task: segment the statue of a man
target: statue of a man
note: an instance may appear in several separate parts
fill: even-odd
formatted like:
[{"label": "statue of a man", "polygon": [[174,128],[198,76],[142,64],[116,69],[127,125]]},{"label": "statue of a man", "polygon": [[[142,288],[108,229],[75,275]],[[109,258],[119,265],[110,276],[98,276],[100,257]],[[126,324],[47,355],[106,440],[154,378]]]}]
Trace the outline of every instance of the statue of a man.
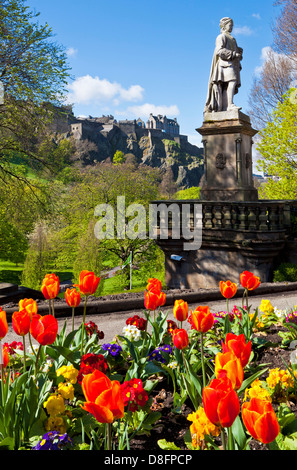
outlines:
[{"label": "statue of a man", "polygon": [[208,89],[208,94],[205,106],[205,112],[211,112],[228,111],[234,109],[239,109],[233,102],[234,95],[238,92],[238,90],[241,85],[240,76],[241,64],[243,49],[238,47],[236,40],[231,34],[233,27],[233,19],[226,17],[221,19],[220,23],[221,33],[216,40],[216,45],[212,63]]}]

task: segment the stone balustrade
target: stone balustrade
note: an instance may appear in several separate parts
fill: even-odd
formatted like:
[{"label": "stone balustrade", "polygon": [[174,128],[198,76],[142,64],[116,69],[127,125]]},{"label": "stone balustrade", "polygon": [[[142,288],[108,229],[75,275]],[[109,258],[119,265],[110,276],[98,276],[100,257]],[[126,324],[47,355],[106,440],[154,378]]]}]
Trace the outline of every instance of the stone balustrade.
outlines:
[{"label": "stone balustrade", "polygon": [[[164,204],[167,209],[169,232],[173,224],[176,230],[176,218],[174,221],[172,215],[169,209],[173,208],[176,216],[177,207],[179,208],[180,220],[180,228],[182,221],[181,217],[184,206],[188,206],[190,214],[190,228],[193,228],[194,222],[195,206],[202,205],[202,226],[203,230],[227,230],[257,232],[263,232],[282,231],[291,232],[296,223],[297,229],[297,221],[294,221],[294,214],[297,220],[297,201],[286,201],[262,200],[254,202],[227,202],[188,200],[170,200],[166,201],[153,201],[157,208]],[[158,213],[157,224],[157,230],[160,223],[160,218]]]}]

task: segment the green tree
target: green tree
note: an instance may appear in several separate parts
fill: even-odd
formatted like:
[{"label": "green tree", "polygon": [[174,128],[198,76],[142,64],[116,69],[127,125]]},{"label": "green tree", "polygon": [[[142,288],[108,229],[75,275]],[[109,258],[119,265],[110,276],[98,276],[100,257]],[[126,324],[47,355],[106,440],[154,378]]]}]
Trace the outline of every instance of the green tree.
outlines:
[{"label": "green tree", "polygon": [[264,185],[259,190],[260,197],[270,199],[296,199],[297,195],[297,128],[296,124],[297,116],[297,110],[296,89],[290,89],[288,93],[284,95],[284,100],[277,105],[271,116],[271,121],[267,123],[266,127],[259,133],[260,139],[257,149],[262,158],[258,161],[258,169],[268,175],[273,177]]},{"label": "green tree", "polygon": [[41,25],[37,20],[38,14],[31,12],[26,4],[26,0],[2,0],[0,7],[0,80],[4,87],[4,104],[0,104],[0,178],[7,173],[20,178],[14,171],[14,167],[10,166],[12,157],[17,153],[22,154],[27,162],[34,166],[37,162],[47,164],[36,152],[36,144],[41,139],[46,127],[54,112],[53,106],[61,104],[64,98],[68,76],[68,66],[66,62],[66,55],[62,47],[57,45],[52,39],[52,30],[47,24]]},{"label": "green tree", "polygon": [[123,152],[119,150],[117,150],[114,155],[113,158],[113,164],[116,165],[120,165],[125,162],[126,158]]}]

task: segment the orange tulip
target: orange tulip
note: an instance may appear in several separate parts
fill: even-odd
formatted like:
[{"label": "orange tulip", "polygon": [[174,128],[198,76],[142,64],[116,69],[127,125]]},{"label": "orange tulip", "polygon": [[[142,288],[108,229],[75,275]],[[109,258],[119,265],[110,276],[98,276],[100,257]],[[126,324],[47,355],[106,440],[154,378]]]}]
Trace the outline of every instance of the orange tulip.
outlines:
[{"label": "orange tulip", "polygon": [[223,353],[228,352],[232,352],[235,356],[239,358],[241,362],[243,368],[248,364],[251,352],[251,340],[246,343],[244,334],[236,335],[232,333],[227,333],[225,340],[226,343],[222,342],[222,349]]},{"label": "orange tulip", "polygon": [[60,285],[59,281],[59,277],[54,274],[47,274],[44,278],[42,283],[41,290],[45,298],[45,299],[49,300],[54,299],[58,296],[59,292]]},{"label": "orange tulip", "polygon": [[96,291],[98,287],[100,281],[100,277],[97,277],[92,271],[82,270],[79,276],[79,280],[78,284],[75,284],[74,287],[78,287],[81,294],[87,296],[95,294]]},{"label": "orange tulip", "polygon": [[81,384],[86,401],[82,407],[86,411],[94,415],[97,421],[101,423],[111,423],[115,420],[124,417],[124,401],[120,382],[116,380],[112,381],[102,372],[96,369],[93,373],[85,375]]},{"label": "orange tulip", "polygon": [[75,290],[77,289],[73,289],[67,288],[65,294],[65,299],[68,305],[69,306],[75,308],[79,305],[81,301],[81,297],[80,293]]},{"label": "orange tulip", "polygon": [[176,300],[174,304],[173,311],[174,316],[176,319],[176,320],[181,322],[186,320],[188,316],[188,311],[189,311],[188,307],[188,303],[182,300]]},{"label": "orange tulip", "polygon": [[[4,368],[7,367],[7,366],[9,362],[9,355],[8,350],[6,346],[2,346],[0,343],[0,347],[2,348],[2,363]],[[0,355],[1,357],[1,353]],[[1,360],[0,362],[1,364]]]},{"label": "orange tulip", "polygon": [[38,314],[32,317],[30,328],[30,331],[34,339],[41,345],[48,345],[54,343],[57,335],[58,329],[58,323],[56,319],[52,315],[48,315],[42,316]]},{"label": "orange tulip", "polygon": [[210,311],[208,306],[199,306],[194,310],[196,311],[191,311],[191,313],[190,322],[193,328],[202,333],[205,333],[211,329],[214,323],[214,317],[212,313]]},{"label": "orange tulip", "polygon": [[147,310],[155,310],[159,307],[163,306],[165,304],[166,300],[166,294],[162,292],[157,293],[152,290],[146,290],[144,296],[144,305]]},{"label": "orange tulip", "polygon": [[174,345],[177,349],[182,350],[186,348],[188,346],[189,342],[188,334],[186,330],[184,329],[179,329],[177,328],[173,330],[172,335],[172,340]]},{"label": "orange tulip", "polygon": [[8,332],[8,325],[7,321],[6,312],[2,310],[1,306],[0,309],[0,341],[5,337]]},{"label": "orange tulip", "polygon": [[237,291],[237,285],[229,280],[225,281],[220,281],[219,285],[222,295],[227,299],[233,298]]},{"label": "orange tulip", "polygon": [[155,278],[149,278],[148,280],[146,289],[149,291],[152,290],[156,292],[161,292],[161,281]]},{"label": "orange tulip", "polygon": [[258,440],[264,444],[267,444],[275,440],[280,430],[279,424],[271,403],[265,400],[258,398],[252,398],[250,402],[244,402],[242,405],[242,419],[248,431],[254,439]]},{"label": "orange tulip", "polygon": [[38,309],[37,304],[37,302],[31,298],[28,299],[26,298],[19,300],[19,309],[20,311],[24,309],[26,309],[30,315],[31,319],[32,317],[32,315],[37,314]]},{"label": "orange tulip", "polygon": [[217,353],[215,357],[215,374],[216,378],[220,378],[226,376],[230,379],[234,390],[238,390],[243,382],[244,374],[242,365],[240,360],[231,352],[227,352],[225,353]]},{"label": "orange tulip", "polygon": [[14,330],[17,335],[21,336],[25,336],[30,331],[30,327],[31,319],[30,314],[26,309],[22,309],[24,310],[17,311],[13,313],[12,318],[12,325]]},{"label": "orange tulip", "polygon": [[213,379],[208,386],[204,387],[203,392],[203,405],[205,413],[209,420],[216,426],[221,426],[226,428],[231,427],[240,411],[240,405],[238,396],[232,386],[231,380],[227,377],[223,377],[219,379]]},{"label": "orange tulip", "polygon": [[252,273],[248,271],[244,271],[244,272],[240,274],[240,282],[243,288],[244,287],[246,289],[251,291],[256,289],[261,284],[260,282],[260,278],[256,276]]}]

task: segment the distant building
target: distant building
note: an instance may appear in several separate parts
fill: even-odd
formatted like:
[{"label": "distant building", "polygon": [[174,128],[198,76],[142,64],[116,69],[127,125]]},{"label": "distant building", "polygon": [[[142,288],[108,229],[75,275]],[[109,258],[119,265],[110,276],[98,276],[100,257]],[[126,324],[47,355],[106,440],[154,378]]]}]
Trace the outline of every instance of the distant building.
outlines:
[{"label": "distant building", "polygon": [[178,123],[176,118],[172,119],[168,119],[166,116],[160,115],[155,116],[151,113],[148,120],[146,124],[146,128],[149,129],[158,129],[163,131],[164,132],[173,136],[178,136],[180,133],[180,127]]}]

